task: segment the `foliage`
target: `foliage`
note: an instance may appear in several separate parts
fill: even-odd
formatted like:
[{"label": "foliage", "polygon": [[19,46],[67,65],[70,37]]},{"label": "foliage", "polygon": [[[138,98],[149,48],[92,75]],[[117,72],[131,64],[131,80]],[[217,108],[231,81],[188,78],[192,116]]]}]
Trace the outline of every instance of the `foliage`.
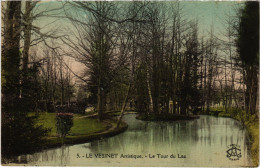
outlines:
[{"label": "foliage", "polygon": [[[20,92],[22,87],[21,83],[22,79],[22,72],[20,69],[21,52],[20,51],[20,33],[21,29],[20,25],[21,17],[21,2],[16,1],[11,1],[6,3],[7,9],[3,19],[5,23],[4,28],[2,48],[2,58],[1,56],[2,64],[1,68],[2,86],[2,90],[1,125],[1,132],[2,142],[1,147],[2,157],[9,159],[20,154],[24,153],[28,153],[37,150],[41,148],[44,141],[44,137],[48,130],[43,128],[42,126],[34,126],[38,116],[31,117],[27,115],[30,108],[31,101],[26,99],[21,98]],[[27,83],[29,87],[37,86],[36,82],[35,84]],[[32,92],[36,93],[32,87]]]},{"label": "foliage", "polygon": [[137,119],[150,121],[171,121],[186,120],[190,120],[197,119],[200,117],[198,116],[193,116],[183,115],[167,114],[159,114],[161,115],[156,114],[144,115],[146,114],[142,114],[138,116],[137,115]]},{"label": "foliage", "polygon": [[73,125],[73,114],[71,113],[57,113],[56,116],[56,124],[57,132],[63,139],[66,136],[72,127]]},{"label": "foliage", "polygon": [[139,112],[143,112],[147,113],[148,112],[149,114],[149,110],[148,106],[149,102],[148,91],[146,82],[147,80],[147,76],[146,74],[147,68],[144,63],[141,63],[137,69],[136,72],[136,79],[133,81],[135,81],[134,94],[135,104],[134,102],[135,111]]},{"label": "foliage", "polygon": [[[233,118],[241,122],[246,128],[249,134],[249,138],[250,156],[252,159],[255,166],[259,164],[259,118],[255,115],[250,115],[248,118],[246,111],[241,109],[242,108],[235,108],[233,107],[225,109],[224,107],[212,107],[211,106],[210,111],[223,111],[217,116],[222,117],[226,117]],[[210,115],[214,115],[214,113],[210,113]]]},{"label": "foliage", "polygon": [[259,164],[259,120],[255,120],[254,122],[251,122],[251,124],[248,124],[247,129],[248,130],[251,141],[250,146],[250,153],[252,157],[253,163],[254,161],[254,165],[256,168]]},{"label": "foliage", "polygon": [[241,67],[243,68],[244,80],[244,84],[246,85],[245,100],[246,110],[248,114],[251,113],[251,115],[257,113],[256,104],[258,103],[257,100],[258,81],[259,61],[259,2],[250,1],[245,3],[245,7],[241,10],[240,22],[238,30],[237,44],[237,48],[241,62]]},{"label": "foliage", "polygon": [[240,26],[239,27],[237,43],[239,55],[242,61],[243,62],[248,65],[259,65],[259,2],[255,1],[250,1],[245,3],[245,8],[243,9],[242,10]]},{"label": "foliage", "polygon": [[13,157],[21,154],[30,153],[30,152],[38,150],[42,148],[45,142],[44,137],[47,134],[48,130],[44,128],[40,125],[35,125],[35,124],[37,120],[37,116],[27,116],[21,113],[16,113],[14,117],[10,119],[2,125],[2,137],[1,141],[2,141],[1,147],[2,157],[5,158],[9,159]]},{"label": "foliage", "polygon": [[[89,99],[95,106],[96,110],[98,111],[98,115],[99,119],[102,119],[102,114],[106,107],[106,96],[109,92],[111,87],[112,75],[112,62],[113,58],[112,54],[113,46],[113,39],[111,38],[113,30],[113,23],[103,18],[102,16],[93,14],[89,16],[90,23],[89,26],[83,28],[81,27],[76,29],[81,29],[84,35],[87,40],[84,39],[85,43],[83,45],[83,49],[88,48],[89,51],[87,55],[86,54],[80,55],[87,62],[87,70],[86,74],[87,74],[89,78],[88,82],[88,91],[91,93]],[[96,9],[102,15],[109,15],[117,9],[112,4],[104,2],[92,2]],[[85,29],[89,30],[87,33]],[[89,37],[88,34],[92,34]]]},{"label": "foliage", "polygon": [[23,104],[23,107],[27,109],[28,112],[38,110],[38,101],[40,98],[40,94],[39,94],[41,91],[40,83],[38,79],[38,66],[34,64],[33,66],[27,69],[26,78],[26,82],[23,82],[21,86],[21,92]]}]

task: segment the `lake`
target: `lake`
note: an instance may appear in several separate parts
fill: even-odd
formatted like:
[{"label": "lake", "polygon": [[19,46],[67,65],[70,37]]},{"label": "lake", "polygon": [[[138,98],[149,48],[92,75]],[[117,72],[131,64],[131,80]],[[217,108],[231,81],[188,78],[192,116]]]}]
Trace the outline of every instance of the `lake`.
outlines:
[{"label": "lake", "polygon": [[141,121],[136,119],[136,114],[129,114],[124,116],[123,120],[129,125],[128,129],[124,132],[118,135],[108,138],[87,143],[74,145],[69,145],[58,148],[45,150],[31,155],[27,155],[19,156],[17,163],[29,166],[169,166],[249,166],[251,162],[249,157],[249,153],[247,145],[247,132],[238,121],[228,118],[201,115],[199,119],[186,121],[160,122]]}]

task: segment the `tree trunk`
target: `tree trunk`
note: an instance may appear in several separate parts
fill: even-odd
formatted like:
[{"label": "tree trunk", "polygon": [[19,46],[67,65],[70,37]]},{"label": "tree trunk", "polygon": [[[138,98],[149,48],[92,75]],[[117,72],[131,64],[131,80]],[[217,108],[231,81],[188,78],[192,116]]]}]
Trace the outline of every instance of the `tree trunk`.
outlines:
[{"label": "tree trunk", "polygon": [[129,95],[131,88],[131,84],[129,84],[128,87],[127,94],[126,95],[121,109],[121,113],[117,123],[117,129],[119,126],[121,121],[124,114],[125,109],[129,96]]},{"label": "tree trunk", "polygon": [[19,51],[20,47],[20,33],[21,29],[20,25],[21,17],[20,12],[21,14],[21,1],[7,1],[6,14],[5,12],[4,23],[4,30],[2,52],[2,86],[3,102],[8,102],[10,103],[19,98],[20,92],[20,82],[19,84],[20,76],[20,72],[19,68],[20,64],[20,55]]},{"label": "tree trunk", "polygon": [[102,90],[100,89],[102,89],[99,85],[98,88],[97,100],[97,104],[98,118],[100,122],[102,119],[102,106],[103,102],[102,104],[102,98],[101,93],[102,95]]},{"label": "tree trunk", "polygon": [[153,109],[153,99],[151,89],[149,78],[150,77],[149,72],[148,68],[146,71],[147,73],[147,81],[146,79],[148,91],[150,103],[149,110],[149,114]]},{"label": "tree trunk", "polygon": [[22,62],[23,60],[22,68],[23,72],[22,87],[23,85],[22,92],[22,97],[25,97],[26,95],[26,86],[25,86],[27,82],[28,74],[28,66],[29,56],[29,52],[31,37],[31,23],[32,25],[30,14],[31,16],[31,3],[30,1],[26,1],[25,9],[24,22],[25,20],[24,33],[24,42],[23,57]]}]

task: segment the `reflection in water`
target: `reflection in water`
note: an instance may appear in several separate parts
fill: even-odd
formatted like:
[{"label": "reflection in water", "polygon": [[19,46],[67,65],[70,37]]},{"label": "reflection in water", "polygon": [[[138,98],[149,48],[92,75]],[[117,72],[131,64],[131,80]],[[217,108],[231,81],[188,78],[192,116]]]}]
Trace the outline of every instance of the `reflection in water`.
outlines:
[{"label": "reflection in water", "polygon": [[57,149],[45,150],[39,153],[36,153],[32,155],[23,155],[18,157],[19,164],[20,163],[26,164],[24,163],[26,163],[30,165],[37,165],[46,166],[51,165],[64,166],[68,165],[70,159],[69,150],[70,152],[70,147],[67,147],[63,146]]},{"label": "reflection in water", "polygon": [[[54,166],[246,166],[250,165],[250,160],[247,153],[246,138],[246,133],[238,121],[228,118],[220,118],[209,116],[202,116],[198,119],[190,121],[160,122],[154,122],[135,120],[135,114],[130,114],[123,117],[129,126],[125,132],[116,136],[88,143],[63,147],[56,149],[51,149],[31,155],[20,156],[17,161],[29,165]],[[241,147],[242,158],[236,161],[229,160],[226,156],[226,152],[230,144],[237,144]],[[117,158],[96,158],[95,155],[99,153],[104,154],[117,154]],[[142,155],[142,159],[126,158],[120,158],[121,154],[126,155]],[[168,155],[168,158],[158,158],[156,154]],[[178,158],[178,155],[185,155],[186,158]],[[149,156],[155,155],[155,158],[149,158]],[[92,153],[92,158],[85,158],[90,156]],[[176,158],[170,158],[171,155]]]}]

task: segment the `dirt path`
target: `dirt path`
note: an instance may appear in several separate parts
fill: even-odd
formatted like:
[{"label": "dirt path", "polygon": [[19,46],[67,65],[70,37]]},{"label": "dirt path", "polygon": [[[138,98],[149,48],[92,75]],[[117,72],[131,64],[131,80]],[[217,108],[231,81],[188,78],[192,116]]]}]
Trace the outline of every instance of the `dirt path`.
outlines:
[{"label": "dirt path", "polygon": [[98,115],[97,112],[96,114],[92,114],[79,117],[75,118],[77,119],[86,118],[94,117]]},{"label": "dirt path", "polygon": [[[85,118],[89,118],[98,116],[98,113],[94,113],[96,114],[85,115],[85,116],[78,117],[75,119]],[[123,114],[135,114],[138,112],[129,111],[131,112],[126,112]],[[109,111],[108,113],[110,113]]]},{"label": "dirt path", "polygon": [[[105,133],[111,132],[111,131],[116,129],[116,125],[113,125],[110,120],[106,119],[101,121],[106,124],[108,128],[109,129],[107,129],[103,131],[97,133],[103,134],[107,134]],[[92,114],[79,117],[75,118],[76,119],[89,118],[98,116],[98,114],[96,113],[94,114]],[[131,112],[126,112],[123,114],[135,114],[138,112],[129,111]]]},{"label": "dirt path", "polygon": [[112,123],[108,121],[110,120],[103,120],[102,122],[107,124],[110,128],[103,131],[100,133],[107,133],[115,129],[116,127],[116,125],[110,124]]}]

